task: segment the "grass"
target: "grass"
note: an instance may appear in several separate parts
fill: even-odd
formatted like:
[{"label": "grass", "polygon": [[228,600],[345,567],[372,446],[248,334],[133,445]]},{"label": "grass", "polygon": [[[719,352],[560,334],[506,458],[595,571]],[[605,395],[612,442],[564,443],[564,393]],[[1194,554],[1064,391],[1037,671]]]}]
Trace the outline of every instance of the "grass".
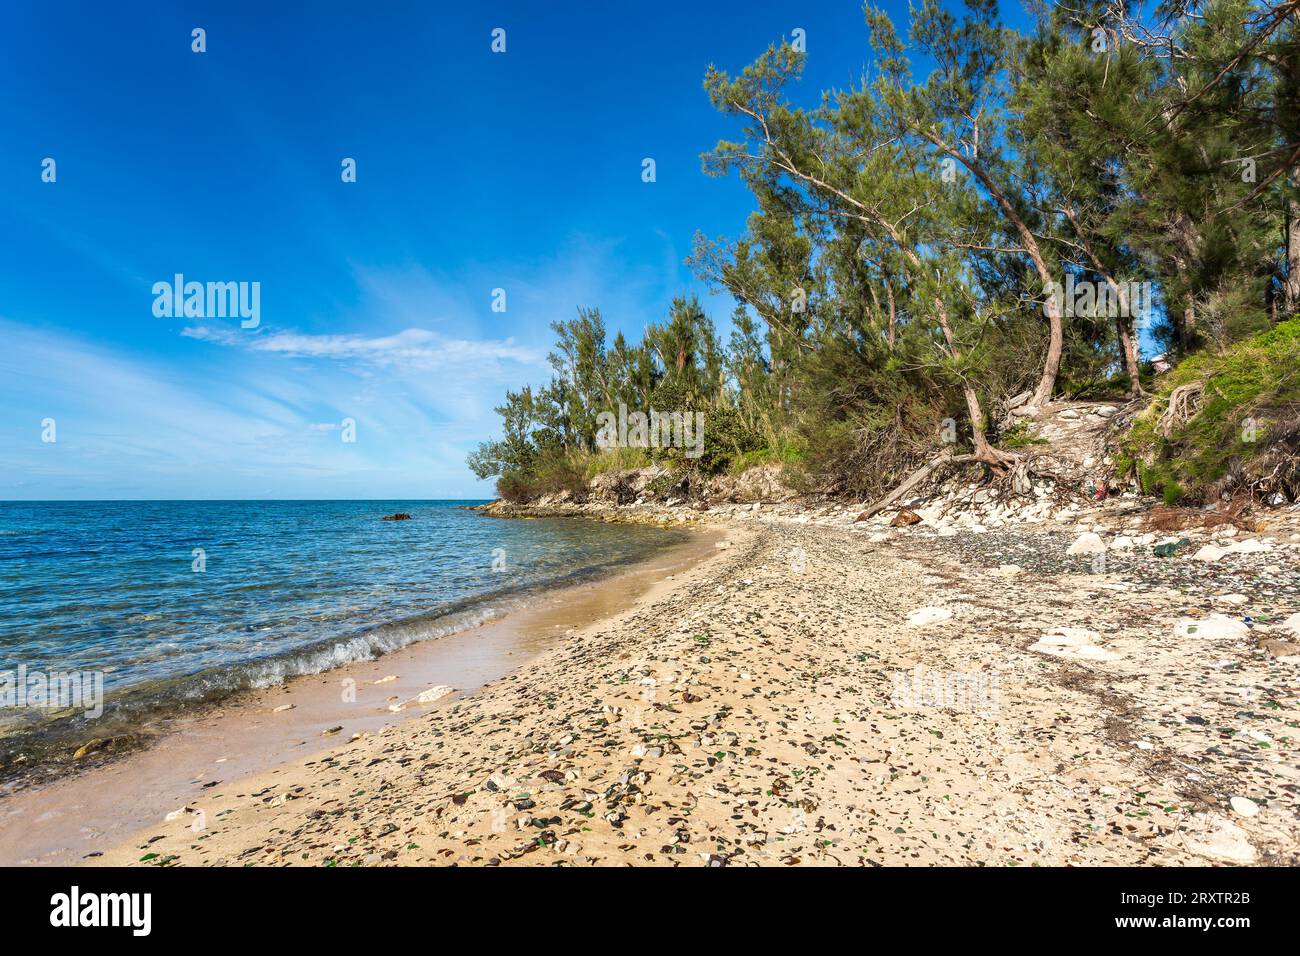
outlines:
[{"label": "grass", "polygon": [[[1221,350],[1203,352],[1188,358],[1161,379],[1155,401],[1136,419],[1126,439],[1118,467],[1136,472],[1144,493],[1160,495],[1168,505],[1195,498],[1207,501],[1244,476],[1249,476],[1276,447],[1276,436],[1295,422],[1300,413],[1300,316]],[[1193,413],[1164,436],[1157,426],[1175,388],[1203,381],[1206,386]]]}]

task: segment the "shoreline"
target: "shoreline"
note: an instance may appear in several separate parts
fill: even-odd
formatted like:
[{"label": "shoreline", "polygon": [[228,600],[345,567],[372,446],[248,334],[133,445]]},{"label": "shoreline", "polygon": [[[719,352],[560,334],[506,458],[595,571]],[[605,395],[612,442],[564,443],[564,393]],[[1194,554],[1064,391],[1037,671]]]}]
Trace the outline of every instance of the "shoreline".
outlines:
[{"label": "shoreline", "polygon": [[[588,507],[574,516],[723,526],[728,542],[680,574],[665,576],[613,615],[596,615],[502,677],[407,720],[248,775],[230,775],[167,818],[121,838],[89,865],[378,866],[401,865],[753,865],[1166,866],[1300,865],[1300,771],[1296,771],[1299,647],[1289,635],[1300,600],[1300,530],[1281,524],[1259,542],[1207,564],[1188,549],[1173,559],[1123,544],[1137,519],[1130,508],[992,528],[931,511],[912,527],[855,521],[853,506],[764,504],[695,511]],[[1112,550],[1104,567],[1075,546],[1098,531]],[[1198,540],[1231,541],[1235,528],[1183,532]]]},{"label": "shoreline", "polygon": [[[632,605],[571,632],[525,664],[469,695],[373,734],[207,791],[184,814],[141,830],[89,863],[116,865],[426,866],[433,865],[959,865],[966,866],[1295,865],[1300,862],[1295,727],[1299,716],[1294,655],[1288,658],[1281,620],[1295,602],[1300,543],[1228,557],[1208,575],[1202,562],[1125,552],[1104,572],[1069,550],[1078,528],[1060,524],[955,531],[939,522],[901,530],[853,520],[852,509],[731,508],[729,548],[644,592]],[[1226,613],[1259,615],[1255,626],[1188,637],[1183,620]]]},{"label": "shoreline", "polygon": [[[538,591],[529,603],[492,620],[429,640],[416,642],[368,661],[356,661],[319,673],[296,676],[274,687],[243,690],[221,701],[162,721],[164,730],[140,747],[96,765],[0,794],[0,864],[73,864],[201,797],[222,780],[237,779],[326,750],[356,734],[372,734],[434,708],[448,706],[539,656],[569,629],[622,609],[623,598],[611,599],[611,593],[640,594],[712,553],[719,533],[696,534],[645,559],[595,578]],[[350,679],[352,701],[343,699]]]}]

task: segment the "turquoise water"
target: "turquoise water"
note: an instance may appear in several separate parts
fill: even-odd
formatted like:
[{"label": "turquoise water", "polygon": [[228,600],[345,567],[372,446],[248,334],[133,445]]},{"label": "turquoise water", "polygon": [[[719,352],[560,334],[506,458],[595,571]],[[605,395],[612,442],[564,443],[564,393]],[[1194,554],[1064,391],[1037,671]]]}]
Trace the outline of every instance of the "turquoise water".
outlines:
[{"label": "turquoise water", "polygon": [[[494,618],[527,602],[537,589],[601,572],[646,557],[684,537],[682,531],[566,519],[506,520],[487,518],[455,501],[361,501],[169,502],[0,502],[0,673],[24,664],[29,671],[103,672],[107,718],[199,701],[364,659]],[[39,708],[0,708],[0,724],[9,731],[48,723],[52,713]],[[382,521],[384,514],[410,513],[410,521]]]}]

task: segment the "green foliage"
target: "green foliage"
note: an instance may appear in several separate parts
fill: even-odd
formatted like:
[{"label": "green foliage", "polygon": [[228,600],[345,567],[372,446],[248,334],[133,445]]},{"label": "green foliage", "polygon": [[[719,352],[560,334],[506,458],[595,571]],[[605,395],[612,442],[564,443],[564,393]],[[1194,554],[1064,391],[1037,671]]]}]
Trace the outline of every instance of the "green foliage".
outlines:
[{"label": "green foliage", "polygon": [[[1279,440],[1289,436],[1300,413],[1300,317],[1221,350],[1209,350],[1190,357],[1164,377],[1157,398],[1134,423],[1125,441],[1125,455],[1136,464],[1143,492],[1179,500],[1190,497],[1208,500],[1259,471],[1256,463],[1276,454]],[[1190,415],[1175,421],[1167,436],[1159,426],[1175,389],[1204,385]]]},{"label": "green foliage", "polygon": [[[753,209],[737,238],[696,236],[689,263],[698,276],[736,302],[725,345],[698,300],[679,296],[637,342],[609,331],[599,309],[579,309],[575,319],[556,323],[551,382],[505,395],[501,439],[484,443],[468,461],[480,478],[499,476],[501,494],[524,496],[566,489],[605,470],[664,463],[678,481],[777,460],[809,490],[867,497],[886,490],[947,443],[977,454],[991,442],[1011,451],[1033,442],[1020,428],[997,435],[993,411],[1017,392],[1119,399],[1154,386],[1132,347],[1140,320],[1147,320],[1179,368],[1160,383],[1164,401],[1179,382],[1209,380],[1200,409],[1165,437],[1149,415],[1136,423],[1123,458],[1147,491],[1178,500],[1203,497],[1261,462],[1261,446],[1241,439],[1241,418],[1254,415],[1274,440],[1296,413],[1287,317],[1300,309],[1300,230],[1300,174],[1294,151],[1300,132],[1300,20],[1278,0],[1218,0],[1165,6],[1157,19],[1131,19],[1124,6],[1096,0],[1034,7],[1031,31],[1006,29],[992,0],[970,0],[959,13],[936,0],[917,0],[904,26],[873,6],[866,7],[868,80],[825,93],[816,107],[795,105],[786,93],[801,77],[806,56],[786,43],[773,45],[736,75],[709,67],[704,92],[731,129],[702,159],[705,174],[738,177],[752,195]],[[629,409],[705,415],[703,455],[674,448],[600,450],[596,446],[601,414]],[[1105,288],[1145,282],[1154,294],[1145,314],[1059,314],[1048,286],[1067,278]]]}]

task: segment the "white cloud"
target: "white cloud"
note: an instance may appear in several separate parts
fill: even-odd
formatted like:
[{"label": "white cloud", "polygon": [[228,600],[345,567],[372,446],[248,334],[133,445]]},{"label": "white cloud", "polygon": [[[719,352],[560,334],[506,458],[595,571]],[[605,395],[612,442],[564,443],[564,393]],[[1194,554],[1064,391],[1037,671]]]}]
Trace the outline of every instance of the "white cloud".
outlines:
[{"label": "white cloud", "polygon": [[248,333],[220,327],[197,326],[184,328],[180,334],[193,339],[291,357],[358,361],[386,366],[397,366],[423,370],[486,362],[509,361],[527,365],[543,365],[545,358],[544,352],[519,346],[512,339],[479,341],[451,338],[426,329],[409,328],[393,335],[369,336],[357,334],[310,334],[298,332],[278,332]]}]

